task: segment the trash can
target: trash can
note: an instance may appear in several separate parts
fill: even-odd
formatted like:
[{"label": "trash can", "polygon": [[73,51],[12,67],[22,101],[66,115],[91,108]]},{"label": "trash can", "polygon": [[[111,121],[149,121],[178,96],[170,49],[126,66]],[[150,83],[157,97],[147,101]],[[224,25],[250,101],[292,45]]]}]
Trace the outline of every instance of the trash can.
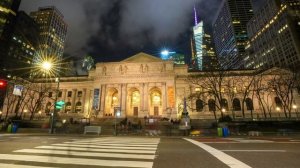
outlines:
[{"label": "trash can", "polygon": [[7,132],[10,133],[12,132],[12,124],[9,124],[7,128]]},{"label": "trash can", "polygon": [[16,133],[18,128],[18,125],[16,124],[12,124],[12,128],[11,131],[12,133]]},{"label": "trash can", "polygon": [[222,137],[223,135],[222,128],[217,128],[217,132],[219,137]]},{"label": "trash can", "polygon": [[227,129],[226,127],[222,129],[223,137],[225,137],[229,136],[229,132],[228,127]]}]

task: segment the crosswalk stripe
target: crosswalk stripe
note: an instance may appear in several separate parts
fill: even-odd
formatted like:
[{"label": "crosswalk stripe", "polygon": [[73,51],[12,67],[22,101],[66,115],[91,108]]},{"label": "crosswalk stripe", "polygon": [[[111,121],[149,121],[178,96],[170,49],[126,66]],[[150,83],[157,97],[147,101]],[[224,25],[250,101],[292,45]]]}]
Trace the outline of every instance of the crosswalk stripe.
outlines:
[{"label": "crosswalk stripe", "polygon": [[226,154],[225,153],[210,146],[205,144],[191,139],[186,138],[182,138],[196,145],[209,153],[213,156],[220,160],[220,161],[224,163],[231,168],[251,168],[250,166],[244,163],[239,160],[238,160],[231,156]]},{"label": "crosswalk stripe", "polygon": [[65,144],[73,144],[88,145],[98,145],[113,146],[127,146],[142,147],[156,147],[157,145],[158,144],[153,145],[141,144],[132,144],[122,143],[124,142],[120,143],[86,143],[70,142],[65,142]]},{"label": "crosswalk stripe", "polygon": [[54,167],[48,167],[34,166],[20,165],[12,164],[8,164],[0,163],[0,168],[56,168]]},{"label": "crosswalk stripe", "polygon": [[155,142],[139,141],[133,141],[117,140],[107,140],[103,141],[74,141],[72,142],[85,143],[121,143],[136,144],[144,144],[155,145],[159,143],[160,142]]},{"label": "crosswalk stripe", "polygon": [[103,153],[85,152],[67,151],[57,151],[51,150],[33,149],[23,149],[14,151],[15,152],[29,153],[42,154],[46,154],[65,155],[81,156],[92,157],[101,157],[118,158],[122,158],[139,159],[152,159],[152,161],[155,157],[155,155],[150,155],[132,154],[125,154],[107,153]]},{"label": "crosswalk stripe", "polygon": [[97,166],[118,167],[135,167],[146,168],[150,168],[153,166],[153,162],[141,161],[129,161],[109,160],[90,159],[76,158],[69,158],[57,157],[45,156],[25,155],[4,154],[0,154],[0,159],[3,160],[10,160],[21,161],[34,162],[51,163],[58,164],[62,164],[83,165]]},{"label": "crosswalk stripe", "polygon": [[77,147],[81,147],[96,148],[112,149],[133,149],[148,150],[155,150],[158,148],[154,147],[143,147],[127,146],[111,146],[95,145],[89,145],[73,144],[53,144],[51,145],[58,146],[64,146]]},{"label": "crosswalk stripe", "polygon": [[[108,152],[108,150],[106,149],[94,149],[88,148],[72,147],[55,146],[39,146],[34,148],[43,149],[62,150],[70,150],[81,151],[98,152]],[[148,154],[153,154],[157,151],[152,151],[146,150],[148,151],[134,150],[122,150],[114,149],[110,149],[109,152],[114,153],[131,153]]]}]

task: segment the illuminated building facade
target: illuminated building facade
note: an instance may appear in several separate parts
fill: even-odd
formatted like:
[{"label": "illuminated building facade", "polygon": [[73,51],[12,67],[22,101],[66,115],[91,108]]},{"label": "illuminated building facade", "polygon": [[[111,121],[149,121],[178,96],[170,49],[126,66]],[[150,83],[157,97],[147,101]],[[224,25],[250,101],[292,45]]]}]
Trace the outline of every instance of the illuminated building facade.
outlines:
[{"label": "illuminated building facade", "polygon": [[31,12],[30,15],[36,22],[38,24],[40,33],[39,46],[38,45],[39,50],[37,56],[39,55],[54,56],[60,58],[61,58],[63,54],[67,31],[67,24],[65,23],[63,15],[55,7],[51,6],[52,7],[42,7],[38,9],[40,10],[33,12]]},{"label": "illuminated building facade", "polygon": [[217,57],[221,63],[222,68],[227,69],[235,69],[242,68],[244,63],[243,62],[243,58],[245,53],[245,49],[246,43],[248,39],[247,32],[247,23],[253,15],[253,11],[251,3],[251,0],[223,0],[223,1],[212,24],[213,30],[213,34],[216,52]]},{"label": "illuminated building facade", "polygon": [[2,76],[6,76],[5,72],[3,72],[7,70],[5,63],[6,65],[7,54],[8,50],[9,42],[12,36],[12,32],[15,20],[17,13],[21,0],[1,0],[0,3],[0,69],[0,75]]},{"label": "illuminated building facade", "polygon": [[275,66],[279,67],[298,68],[300,67],[300,2],[297,0],[268,0],[265,5],[261,7],[250,21],[247,26],[250,39],[247,47],[248,55],[245,59],[247,63],[245,67],[252,68],[269,68]]},{"label": "illuminated building facade", "polygon": [[[58,96],[58,101],[65,101],[65,106],[59,111],[59,115],[62,119],[71,118],[77,119],[88,118],[92,119],[103,118],[114,118],[117,112],[121,112],[120,118],[135,118],[142,119],[146,117],[161,118],[180,118],[183,108],[184,99],[187,98],[187,103],[189,115],[192,119],[214,120],[214,111],[218,119],[221,115],[221,111],[216,106],[220,107],[216,98],[211,92],[212,87],[205,85],[198,85],[188,80],[190,75],[202,75],[207,78],[211,72],[200,71],[194,72],[188,71],[187,65],[177,65],[172,61],[167,61],[145,53],[139,53],[119,62],[107,62],[97,63],[95,69],[90,70],[88,76],[61,77]],[[217,88],[222,95],[222,102],[224,99],[224,115],[229,115],[233,118],[241,118],[245,113],[245,118],[250,119],[263,119],[266,113],[260,105],[259,101],[256,96],[251,96],[255,86],[253,82],[249,89],[251,92],[245,97],[245,88],[250,82],[256,74],[258,80],[262,79],[262,84],[267,84],[272,78],[272,74],[278,74],[282,70],[274,68],[266,71],[260,72],[257,76],[257,71],[253,70],[240,70],[226,71],[226,76],[222,80],[222,85]],[[44,88],[49,87],[50,89],[42,91],[48,93],[41,103],[41,115],[48,115],[49,111],[53,111],[53,104],[56,91],[57,83],[48,83],[41,79],[35,79],[36,84],[43,84]],[[267,109],[272,110],[267,114],[267,118],[271,112],[274,118],[284,117],[283,106],[276,98],[275,92],[270,91],[270,93],[262,95],[265,101],[270,102]],[[294,91],[294,102],[295,107],[300,104],[300,93]],[[42,88],[42,85],[27,85],[35,90]],[[218,83],[218,77],[213,75],[212,81]],[[198,83],[206,82],[205,78],[198,78]],[[296,117],[295,109],[291,112],[291,116]],[[196,95],[199,94],[196,98],[188,99],[191,95]],[[30,100],[35,97],[30,95],[26,100]],[[9,112],[10,116],[16,114]],[[3,110],[4,115],[8,110]],[[35,92],[37,96],[41,92]],[[276,110],[278,106],[282,110]],[[218,71],[212,71],[218,74]],[[17,103],[9,103],[12,105]],[[29,92],[24,91],[24,94]]]}]

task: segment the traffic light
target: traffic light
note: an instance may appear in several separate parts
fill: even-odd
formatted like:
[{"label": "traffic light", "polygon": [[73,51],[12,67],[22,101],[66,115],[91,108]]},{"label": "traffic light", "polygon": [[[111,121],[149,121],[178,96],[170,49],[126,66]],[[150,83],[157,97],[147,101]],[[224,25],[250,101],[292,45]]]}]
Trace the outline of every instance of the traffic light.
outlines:
[{"label": "traffic light", "polygon": [[7,85],[7,81],[2,79],[0,79],[0,89],[5,89]]},{"label": "traffic light", "polygon": [[3,79],[0,79],[0,110],[2,108],[4,103],[6,91],[7,83],[7,81]]},{"label": "traffic light", "polygon": [[56,102],[55,105],[55,109],[62,109],[65,103],[65,102],[61,100],[61,101]]}]

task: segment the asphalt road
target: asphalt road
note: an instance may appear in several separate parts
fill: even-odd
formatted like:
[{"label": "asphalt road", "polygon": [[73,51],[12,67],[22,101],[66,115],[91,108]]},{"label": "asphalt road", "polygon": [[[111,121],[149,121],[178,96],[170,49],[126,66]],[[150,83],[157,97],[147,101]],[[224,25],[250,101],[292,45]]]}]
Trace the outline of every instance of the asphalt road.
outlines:
[{"label": "asphalt road", "polygon": [[142,167],[165,168],[223,168],[230,167],[251,168],[300,168],[300,138],[283,137],[247,138],[224,138],[202,137],[144,137],[138,136],[134,137],[120,136],[116,137],[100,136],[72,136],[20,135],[0,135],[0,167],[11,168],[61,167],[81,168],[108,167]]}]

